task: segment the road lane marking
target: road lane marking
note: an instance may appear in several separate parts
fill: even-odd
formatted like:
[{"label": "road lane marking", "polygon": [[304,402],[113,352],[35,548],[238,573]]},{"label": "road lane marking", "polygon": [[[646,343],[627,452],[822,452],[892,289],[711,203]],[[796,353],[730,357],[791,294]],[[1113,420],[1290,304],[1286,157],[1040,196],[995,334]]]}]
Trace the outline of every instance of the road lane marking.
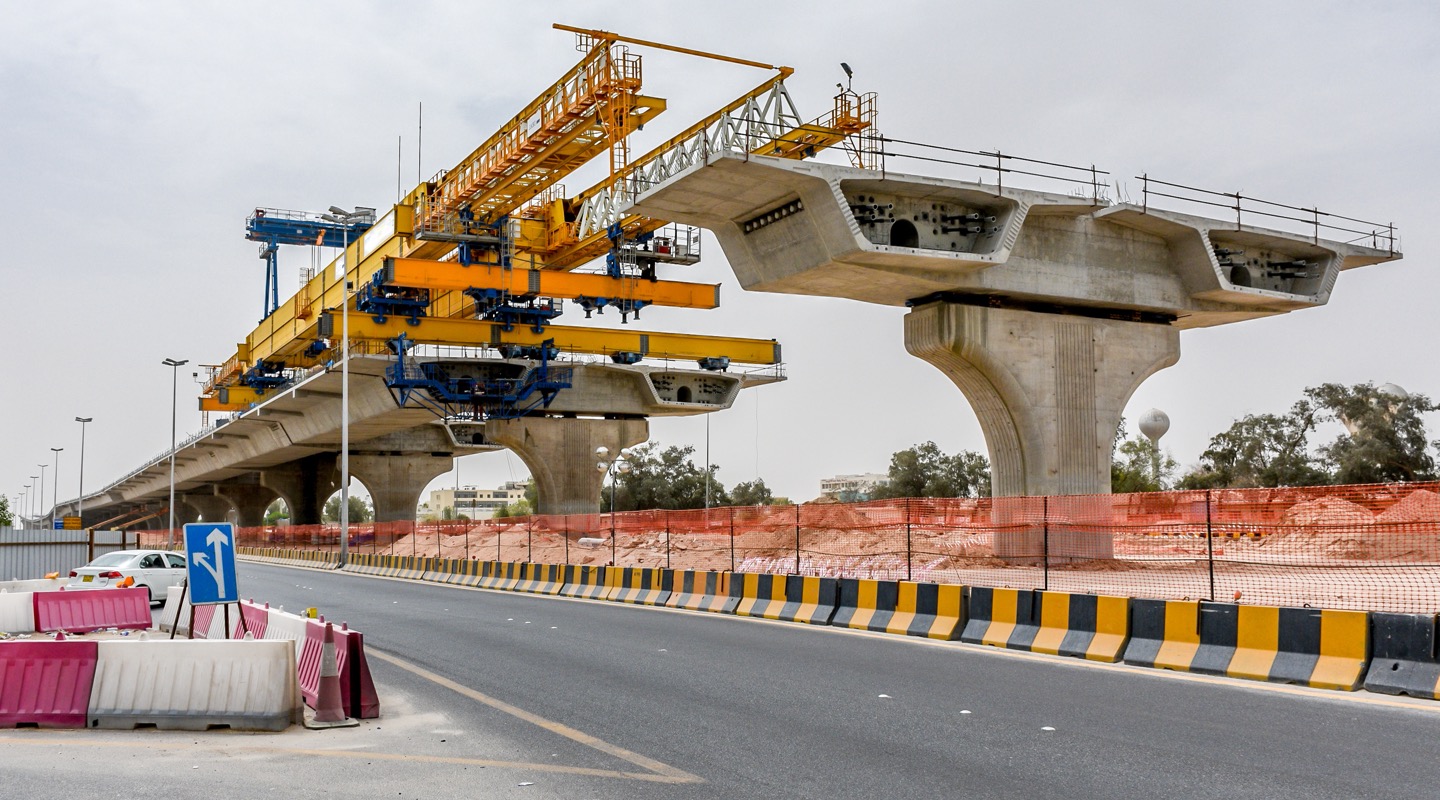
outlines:
[{"label": "road lane marking", "polygon": [[[380,752],[249,746],[245,745],[174,742],[152,743],[86,741],[83,736],[92,735],[81,731],[82,736],[65,739],[57,744],[63,746],[115,749],[141,749],[153,754],[156,750],[199,751],[212,750],[219,754],[241,751],[256,754],[310,756],[372,761],[376,760],[418,763],[436,763],[506,769],[674,784],[696,782],[698,778],[687,780],[666,774],[628,772],[571,766],[485,759]],[[33,739],[0,735],[0,744],[55,747],[57,735],[68,731],[38,731]]]},{"label": "road lane marking", "polygon": [[558,722],[552,721],[470,688],[390,654],[371,648],[366,649],[367,656],[384,661],[475,701],[588,747],[621,759],[647,770],[673,783],[704,783],[702,778],[610,743]]}]

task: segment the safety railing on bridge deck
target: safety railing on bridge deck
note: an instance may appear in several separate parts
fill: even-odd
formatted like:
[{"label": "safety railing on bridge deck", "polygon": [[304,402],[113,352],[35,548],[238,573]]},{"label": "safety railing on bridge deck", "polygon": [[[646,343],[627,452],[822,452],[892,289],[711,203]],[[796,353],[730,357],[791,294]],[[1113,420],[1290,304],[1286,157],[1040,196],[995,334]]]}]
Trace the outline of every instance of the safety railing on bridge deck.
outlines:
[{"label": "safety railing on bridge deck", "polygon": [[1244,196],[1239,192],[1218,192],[1155,179],[1144,174],[1135,178],[1142,182],[1142,209],[1148,212],[1152,198],[1165,198],[1209,209],[1220,208],[1233,212],[1237,230],[1245,223],[1247,217],[1262,217],[1265,224],[1297,223],[1307,229],[1317,244],[1323,234],[1351,244],[1359,244],[1386,251],[1393,255],[1400,248],[1394,223],[1379,223],[1322,211],[1315,207],[1307,208]]},{"label": "safety railing on bridge deck", "polygon": [[[353,524],[350,533],[350,552],[565,564],[598,564],[907,580],[1174,599],[1182,598],[1404,612],[1440,613],[1440,484],[1391,484],[1363,486],[1185,491],[1145,494],[1000,498],[926,498],[883,501],[521,517],[490,520]],[[237,537],[242,546],[335,552],[340,548],[338,525],[243,528]],[[165,531],[143,533],[142,546],[164,546]]]}]

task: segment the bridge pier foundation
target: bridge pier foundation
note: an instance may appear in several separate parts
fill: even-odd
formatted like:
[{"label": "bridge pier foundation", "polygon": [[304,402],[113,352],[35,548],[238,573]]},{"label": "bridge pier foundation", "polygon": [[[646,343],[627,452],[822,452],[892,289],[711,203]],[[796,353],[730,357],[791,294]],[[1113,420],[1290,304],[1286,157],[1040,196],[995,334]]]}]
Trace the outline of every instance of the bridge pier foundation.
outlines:
[{"label": "bridge pier foundation", "polygon": [[529,468],[536,483],[539,514],[592,514],[601,510],[601,493],[605,475],[596,469],[595,449],[602,445],[610,449],[613,458],[621,449],[645,442],[648,438],[648,419],[608,419],[525,417],[511,420],[490,420],[486,422],[486,440],[513,450]]},{"label": "bridge pier foundation", "polygon": [[[973,407],[985,436],[990,458],[995,515],[1038,517],[1039,509],[1008,508],[1001,497],[1103,494],[1110,492],[1110,469],[1113,440],[1129,397],[1148,376],[1179,361],[1179,331],[1172,326],[938,302],[915,307],[905,318],[906,350],[936,366],[957,385]],[[1048,556],[1107,559],[1112,553],[1110,536],[1066,530],[1061,541],[1049,540]],[[1001,557],[1040,556],[1043,544],[1033,540],[1044,534],[1038,525],[996,538],[996,555]],[[1082,522],[1067,505],[1067,523]]]}]

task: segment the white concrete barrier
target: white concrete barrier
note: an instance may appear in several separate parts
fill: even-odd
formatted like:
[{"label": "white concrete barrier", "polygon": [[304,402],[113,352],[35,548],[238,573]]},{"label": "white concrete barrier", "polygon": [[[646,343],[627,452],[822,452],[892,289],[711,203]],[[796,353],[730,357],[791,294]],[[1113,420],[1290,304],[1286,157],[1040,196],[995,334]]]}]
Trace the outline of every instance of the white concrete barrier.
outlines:
[{"label": "white concrete barrier", "polygon": [[164,631],[171,632],[172,623],[176,623],[178,606],[178,624],[174,625],[177,635],[188,633],[190,606],[187,596],[182,598],[183,594],[181,584],[169,587],[166,601],[160,617],[159,628]]},{"label": "white concrete barrier", "polygon": [[89,725],[94,728],[127,729],[150,724],[162,730],[204,730],[218,726],[244,730],[278,731],[304,720],[294,650],[288,643],[250,640],[221,641],[148,639],[98,642],[99,653],[89,706]]},{"label": "white concrete barrier", "polygon": [[0,590],[0,630],[9,633],[29,633],[35,630],[33,599],[33,591],[8,591]]}]

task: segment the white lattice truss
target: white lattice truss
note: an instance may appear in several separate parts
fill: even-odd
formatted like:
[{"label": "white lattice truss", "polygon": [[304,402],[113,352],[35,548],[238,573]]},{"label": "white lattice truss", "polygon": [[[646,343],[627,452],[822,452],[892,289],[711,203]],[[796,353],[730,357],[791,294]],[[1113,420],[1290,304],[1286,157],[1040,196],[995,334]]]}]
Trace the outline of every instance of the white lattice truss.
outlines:
[{"label": "white lattice truss", "polygon": [[782,81],[776,80],[764,94],[752,95],[736,108],[719,115],[671,147],[633,164],[613,182],[585,199],[577,213],[577,235],[581,239],[606,230],[624,217],[620,212],[639,194],[661,184],[681,172],[697,164],[707,163],[710,157],[724,153],[746,154],[766,151],[766,146],[804,125]]}]

